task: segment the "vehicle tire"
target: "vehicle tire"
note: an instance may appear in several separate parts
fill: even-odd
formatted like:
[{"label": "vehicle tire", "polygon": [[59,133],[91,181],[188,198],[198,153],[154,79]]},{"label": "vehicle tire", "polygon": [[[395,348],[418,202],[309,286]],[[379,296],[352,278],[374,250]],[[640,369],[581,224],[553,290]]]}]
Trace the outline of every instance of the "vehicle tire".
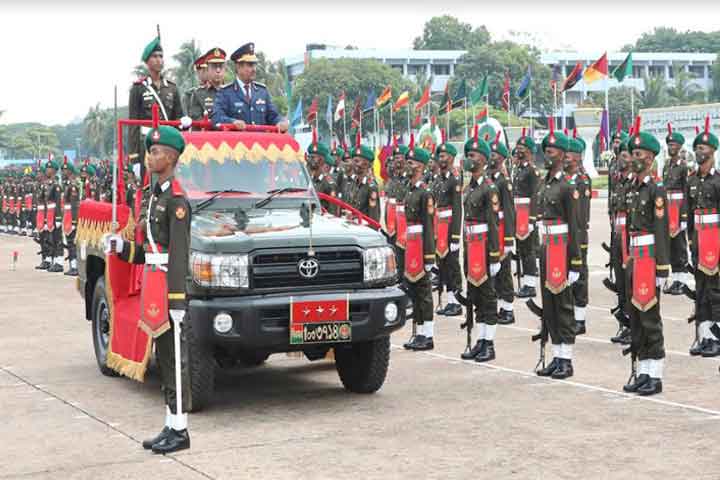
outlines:
[{"label": "vehicle tire", "polygon": [[241,351],[237,357],[238,362],[243,366],[248,367],[254,367],[261,366],[269,358],[269,354],[265,352],[257,351]]},{"label": "vehicle tire", "polygon": [[342,348],[335,348],[336,369],[346,390],[356,393],[373,393],[381,388],[385,380],[389,364],[390,350],[390,339],[388,335],[371,341],[353,344]]},{"label": "vehicle tire", "polygon": [[210,402],[214,394],[215,382],[216,364],[212,352],[203,346],[195,334],[189,316],[189,311],[188,316],[183,323],[183,328],[188,346],[188,354],[190,369],[191,403],[191,412],[198,412],[207,406]]},{"label": "vehicle tire", "polygon": [[104,277],[100,277],[95,284],[92,300],[92,309],[91,328],[93,340],[94,351],[98,367],[101,373],[106,376],[115,377],[119,374],[107,366],[107,356],[110,338],[109,326],[110,313],[108,301],[107,301]]}]

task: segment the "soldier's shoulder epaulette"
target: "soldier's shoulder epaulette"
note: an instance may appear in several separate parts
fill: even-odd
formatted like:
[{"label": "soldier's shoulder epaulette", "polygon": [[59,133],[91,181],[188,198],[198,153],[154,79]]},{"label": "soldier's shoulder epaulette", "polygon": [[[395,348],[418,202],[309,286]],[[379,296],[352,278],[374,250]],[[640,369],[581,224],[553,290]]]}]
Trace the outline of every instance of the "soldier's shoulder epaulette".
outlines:
[{"label": "soldier's shoulder epaulette", "polygon": [[267,89],[266,85],[260,82],[254,81],[253,80],[253,85],[260,87],[264,89]]},{"label": "soldier's shoulder epaulette", "polygon": [[173,196],[185,196],[185,193],[180,183],[177,179],[173,179],[172,183],[171,184],[171,189]]},{"label": "soldier's shoulder epaulette", "polygon": [[147,78],[146,76],[140,76],[132,83],[135,85],[140,85],[144,83]]},{"label": "soldier's shoulder epaulette", "polygon": [[220,86],[220,90],[224,90],[232,87],[235,82],[229,82]]}]

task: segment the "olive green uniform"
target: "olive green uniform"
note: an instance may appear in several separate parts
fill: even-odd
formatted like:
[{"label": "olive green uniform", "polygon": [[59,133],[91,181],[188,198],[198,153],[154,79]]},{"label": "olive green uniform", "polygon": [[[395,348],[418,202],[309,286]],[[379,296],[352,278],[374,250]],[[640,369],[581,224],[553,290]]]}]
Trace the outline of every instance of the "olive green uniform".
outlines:
[{"label": "olive green uniform", "polygon": [[217,88],[211,83],[209,82],[194,89],[188,94],[187,111],[188,115],[194,120],[202,120],[206,115],[209,119],[212,116],[215,97],[219,88]]},{"label": "olive green uniform", "polygon": [[[330,175],[324,173],[317,176],[313,176],[312,179],[315,190],[320,193],[335,197],[337,194],[336,184]],[[337,213],[337,206],[325,200],[321,200],[322,207],[331,214],[336,215]]]},{"label": "olive green uniform", "polygon": [[539,238],[537,230],[535,226],[537,218],[537,212],[538,208],[536,195],[539,189],[540,183],[540,177],[538,171],[533,165],[526,161],[519,164],[515,170],[513,181],[513,190],[515,198],[530,198],[529,227],[531,231],[528,237],[524,239],[517,239],[517,253],[520,257],[523,277],[522,282],[524,287],[528,287],[535,288],[538,274],[537,267],[537,253],[539,242]]},{"label": "olive green uniform", "polygon": [[512,274],[512,259],[510,254],[515,240],[515,211],[512,192],[512,186],[505,175],[500,171],[490,172],[490,178],[493,182],[498,192],[500,204],[498,215],[498,220],[502,219],[504,223],[504,239],[499,239],[501,247],[499,248],[501,267],[495,279],[495,287],[500,309],[509,312],[513,311],[513,303],[515,294],[513,285]]},{"label": "olive green uniform", "polygon": [[[434,265],[435,259],[434,216],[434,201],[431,193],[424,182],[420,181],[413,185],[409,185],[405,199],[405,210],[408,227],[412,225],[422,225],[423,233],[423,250],[424,266]],[[418,331],[424,334],[421,325],[433,322],[433,307],[432,290],[429,273],[426,268],[421,278],[416,281],[412,281],[407,278],[408,294],[413,304],[414,312],[414,321],[418,326]]]},{"label": "olive green uniform", "polygon": [[688,177],[688,166],[679,158],[668,160],[664,168],[663,175],[663,183],[669,200],[673,200],[673,197],[682,195],[682,200],[680,204],[680,230],[676,236],[670,238],[670,257],[672,272],[672,277],[675,282],[685,283],[688,259],[687,247],[688,207],[686,193],[688,189],[687,183]]},{"label": "olive green uniform", "polygon": [[63,195],[65,208],[70,207],[72,222],[72,231],[68,234],[66,234],[66,244],[70,269],[77,269],[77,250],[75,241],[79,211],[80,197],[80,189],[77,180],[73,179],[65,182]]},{"label": "olive green uniform", "polygon": [[367,216],[377,221],[380,221],[380,204],[379,200],[378,187],[374,180],[368,175],[361,178],[356,178],[355,184],[352,188],[351,196],[352,200],[351,205]]},{"label": "olive green uniform", "polygon": [[585,321],[586,313],[586,308],[588,304],[588,287],[589,275],[587,259],[589,239],[589,228],[592,192],[592,181],[584,171],[580,171],[571,177],[574,183],[579,196],[577,208],[579,234],[578,239],[581,254],[582,264],[579,270],[580,275],[578,279],[572,286],[574,301],[574,314],[576,321]]}]

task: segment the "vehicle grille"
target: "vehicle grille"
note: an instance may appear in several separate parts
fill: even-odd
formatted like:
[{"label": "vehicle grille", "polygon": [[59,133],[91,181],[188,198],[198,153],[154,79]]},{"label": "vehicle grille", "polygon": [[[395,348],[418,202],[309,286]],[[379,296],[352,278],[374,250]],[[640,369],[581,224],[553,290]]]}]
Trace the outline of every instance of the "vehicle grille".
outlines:
[{"label": "vehicle grille", "polygon": [[251,255],[251,289],[277,289],[297,287],[339,287],[362,284],[363,278],[362,254],[359,249],[327,250],[316,250],[315,256],[320,266],[317,276],[312,279],[302,278],[298,272],[298,263],[303,259],[307,258],[307,249],[294,249],[290,250],[276,250],[258,253]]}]

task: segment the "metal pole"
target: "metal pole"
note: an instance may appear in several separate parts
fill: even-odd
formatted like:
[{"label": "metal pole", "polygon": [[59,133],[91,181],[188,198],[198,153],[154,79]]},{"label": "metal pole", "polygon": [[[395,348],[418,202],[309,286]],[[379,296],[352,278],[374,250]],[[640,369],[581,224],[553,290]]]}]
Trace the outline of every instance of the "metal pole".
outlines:
[{"label": "metal pole", "polygon": [[532,88],[530,85],[529,90],[529,111],[530,109],[529,116],[530,121],[529,130],[530,134],[533,135],[533,114],[532,93]]},{"label": "metal pole", "polygon": [[605,106],[607,123],[606,124],[606,146],[609,147],[610,140],[609,129],[610,122],[609,101],[609,77],[606,77],[605,82]]},{"label": "metal pole", "polygon": [[116,140],[116,150],[118,154],[115,161],[112,166],[112,216],[111,231],[115,234],[119,226],[117,223],[117,189],[118,169],[118,165],[122,160],[119,156],[120,149],[118,144],[117,108],[117,86],[114,87],[114,116],[116,132],[115,138]]},{"label": "metal pole", "polygon": [[467,98],[465,98],[464,101],[464,143],[467,142],[468,136],[467,115]]},{"label": "metal pole", "polygon": [[407,108],[407,125],[408,139],[411,133],[411,129],[410,110],[410,103],[408,103]]},{"label": "metal pole", "polygon": [[566,117],[565,113],[566,109],[566,93],[564,90],[562,93],[562,107],[561,118],[562,128],[565,129],[566,127]]}]

